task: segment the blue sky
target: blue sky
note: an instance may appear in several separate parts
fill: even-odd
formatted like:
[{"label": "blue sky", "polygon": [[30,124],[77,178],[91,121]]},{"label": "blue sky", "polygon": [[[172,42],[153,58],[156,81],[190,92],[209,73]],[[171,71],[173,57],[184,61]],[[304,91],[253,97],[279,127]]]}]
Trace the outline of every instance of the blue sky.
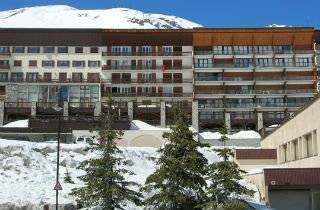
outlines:
[{"label": "blue sky", "polygon": [[64,4],[83,9],[94,9],[116,7],[127,7],[140,10],[147,12],[170,14],[186,18],[208,27],[256,27],[263,26],[274,23],[279,24],[283,24],[297,26],[313,26],[320,29],[320,0],[63,0],[0,0],[0,11],[30,6],[54,4]]}]

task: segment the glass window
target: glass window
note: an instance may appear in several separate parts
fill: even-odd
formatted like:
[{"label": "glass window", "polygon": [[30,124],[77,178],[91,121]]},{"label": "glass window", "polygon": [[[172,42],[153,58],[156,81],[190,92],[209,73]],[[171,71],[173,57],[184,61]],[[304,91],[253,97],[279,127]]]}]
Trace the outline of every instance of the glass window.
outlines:
[{"label": "glass window", "polygon": [[58,60],[57,62],[57,66],[60,67],[70,67],[70,61],[66,60]]},{"label": "glass window", "polygon": [[259,67],[271,67],[273,62],[272,58],[259,58],[257,59],[256,60],[256,66]]},{"label": "glass window", "polygon": [[213,49],[213,53],[216,55],[231,55],[233,54],[232,50],[232,46],[214,46]]},{"label": "glass window", "polygon": [[235,61],[235,67],[242,68],[246,68],[254,66],[252,64],[252,59],[248,59],[236,58]]},{"label": "glass window", "polygon": [[83,47],[75,47],[75,53],[83,53]]},{"label": "glass window", "polygon": [[141,53],[145,55],[148,55],[152,53],[152,47],[150,46],[142,46],[141,49]]},{"label": "glass window", "polygon": [[152,60],[142,60],[142,68],[145,69],[151,69],[152,67]]},{"label": "glass window", "polygon": [[292,53],[292,46],[288,45],[282,45],[278,46],[274,46],[275,53],[280,54],[288,54]]},{"label": "glass window", "polygon": [[54,67],[55,66],[55,62],[52,60],[43,60],[42,63],[42,67]]},{"label": "glass window", "polygon": [[6,72],[0,72],[0,80],[1,82],[5,82],[8,81],[8,73]]},{"label": "glass window", "polygon": [[100,67],[100,61],[88,61],[88,67]]},{"label": "glass window", "polygon": [[29,67],[37,67],[37,60],[29,60]]},{"label": "glass window", "polygon": [[212,59],[195,59],[195,68],[211,68],[212,66]]},{"label": "glass window", "polygon": [[173,52],[173,46],[163,46],[162,49],[162,53],[166,55],[171,55]]},{"label": "glass window", "polygon": [[11,73],[11,81],[14,82],[19,82],[23,81],[23,73],[21,72],[14,72],[16,73]]},{"label": "glass window", "polygon": [[68,47],[58,47],[58,53],[68,53]]},{"label": "glass window", "polygon": [[252,47],[250,46],[234,46],[234,53],[238,55],[243,55],[252,53]]},{"label": "glass window", "polygon": [[85,61],[73,61],[72,64],[73,67],[85,67]]},{"label": "glass window", "polygon": [[43,53],[55,53],[55,47],[43,47]]},{"label": "glass window", "polygon": [[25,47],[13,47],[13,53],[24,53],[25,51]]},{"label": "glass window", "polygon": [[257,54],[269,54],[273,53],[273,47],[271,46],[254,46],[255,52]]},{"label": "glass window", "polygon": [[313,59],[309,58],[296,58],[296,66],[299,67],[308,67],[312,66],[312,62],[311,60]]},{"label": "glass window", "polygon": [[20,60],[14,60],[14,66],[17,67],[21,67],[22,65],[22,61]]},{"label": "glass window", "polygon": [[40,53],[40,47],[28,47],[28,53]]},{"label": "glass window", "polygon": [[90,53],[98,53],[99,52],[99,48],[97,47],[91,47],[90,49]]},{"label": "glass window", "polygon": [[0,53],[10,53],[10,47],[0,47]]}]

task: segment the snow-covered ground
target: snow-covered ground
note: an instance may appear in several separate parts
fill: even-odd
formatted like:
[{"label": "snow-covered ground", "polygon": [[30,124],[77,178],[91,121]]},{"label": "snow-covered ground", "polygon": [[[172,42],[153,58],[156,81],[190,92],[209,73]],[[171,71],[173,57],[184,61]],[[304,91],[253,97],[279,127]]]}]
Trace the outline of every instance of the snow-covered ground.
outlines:
[{"label": "snow-covered ground", "polygon": [[[255,131],[249,130],[245,131],[240,131],[231,135],[226,135],[228,138],[233,139],[260,139],[261,137],[259,133]],[[208,132],[210,131],[206,132],[199,133],[200,137],[204,139],[219,139],[221,138],[221,134],[218,132]]]},{"label": "snow-covered ground", "polygon": [[27,119],[23,120],[20,120],[12,122],[9,123],[3,126],[4,127],[15,127],[17,128],[28,127],[29,120]]},{"label": "snow-covered ground", "polygon": [[[55,192],[53,189],[55,183],[56,173],[56,143],[37,143],[0,139],[0,204],[11,203],[21,206],[33,205],[38,206],[55,202]],[[93,156],[93,154],[84,151],[84,145],[72,144],[61,144],[61,156],[60,179],[63,189],[60,193],[59,199],[61,203],[74,203],[74,197],[68,195],[72,188],[79,186],[82,184],[76,177],[84,173],[76,168],[80,162]],[[130,176],[126,179],[137,182],[142,185],[147,177],[155,170],[155,164],[151,158],[159,156],[155,148],[133,148],[127,147],[122,149],[124,157],[132,161],[133,165],[129,168],[137,174]],[[209,162],[218,161],[216,153],[209,148],[205,148],[200,150],[208,158]],[[67,168],[75,184],[63,183]],[[255,189],[255,187],[245,182],[242,182],[251,188]],[[137,209],[131,206],[130,209]]]},{"label": "snow-covered ground", "polygon": [[94,10],[82,10],[72,7],[64,5],[50,5],[48,6],[41,6],[21,8],[13,10],[4,11],[0,12],[0,27],[3,28],[87,28],[110,29],[152,29],[185,28],[202,27],[198,24],[179,17],[159,14],[145,13],[141,11],[125,8],[117,8]]}]

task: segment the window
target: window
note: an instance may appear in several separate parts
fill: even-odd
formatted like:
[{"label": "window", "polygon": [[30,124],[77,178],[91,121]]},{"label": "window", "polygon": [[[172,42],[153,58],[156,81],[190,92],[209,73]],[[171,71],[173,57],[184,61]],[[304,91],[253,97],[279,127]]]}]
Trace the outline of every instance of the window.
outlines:
[{"label": "window", "polygon": [[234,46],[234,53],[238,55],[244,55],[252,53],[252,47],[250,46]]},{"label": "window", "polygon": [[313,151],[312,138],[312,134],[311,133],[304,136],[306,143],[306,157],[310,157],[313,156]]},{"label": "window", "polygon": [[311,63],[311,58],[296,58],[296,66],[299,67],[307,67],[311,66],[312,62]]},{"label": "window", "polygon": [[17,67],[21,67],[22,65],[22,61],[20,60],[14,60],[14,66]]},{"label": "window", "polygon": [[0,53],[10,53],[10,48],[8,47],[0,47]]},{"label": "window", "polygon": [[70,61],[66,60],[58,60],[57,62],[57,66],[60,67],[70,67]]},{"label": "window", "polygon": [[54,67],[55,66],[55,62],[51,60],[43,60],[42,63],[42,67]]},{"label": "window", "polygon": [[142,68],[145,69],[152,69],[152,60],[142,60]]},{"label": "window", "polygon": [[142,55],[150,55],[152,52],[152,47],[150,46],[143,46],[142,45],[141,50]]},{"label": "window", "polygon": [[75,82],[81,82],[82,80],[82,73],[72,73],[72,81]]},{"label": "window", "polygon": [[83,47],[75,47],[75,53],[83,53]]},{"label": "window", "polygon": [[293,143],[293,149],[294,155],[293,153],[294,160],[298,160],[299,158],[299,153],[298,140],[294,140]]},{"label": "window", "polygon": [[275,66],[278,67],[288,67],[292,66],[293,62],[292,58],[275,58]]},{"label": "window", "polygon": [[90,53],[98,53],[99,52],[99,48],[97,47],[91,47],[90,49]]},{"label": "window", "polygon": [[195,62],[195,68],[211,68],[212,66],[212,59],[196,59]]},{"label": "window", "polygon": [[68,47],[58,47],[58,53],[68,53]]},{"label": "window", "polygon": [[15,73],[11,73],[11,81],[14,82],[19,82],[23,81],[23,73],[22,72],[19,72]]},{"label": "window", "polygon": [[260,58],[256,59],[256,66],[259,67],[271,67],[273,62],[272,59],[273,58]]},{"label": "window", "polygon": [[275,53],[278,54],[288,54],[292,53],[292,46],[288,45],[284,45],[280,46],[274,46]]},{"label": "window", "polygon": [[0,82],[7,82],[8,80],[8,73],[6,72],[1,72],[0,75]]},{"label": "window", "polygon": [[111,50],[112,54],[119,55],[117,54],[122,54],[126,55],[131,53],[131,47],[129,46],[112,46]]},{"label": "window", "polygon": [[88,61],[88,67],[100,67],[100,61]]},{"label": "window", "polygon": [[244,59],[236,58],[235,61],[235,67],[241,68],[245,68],[252,67],[252,59]]},{"label": "window", "polygon": [[196,80],[199,81],[222,81],[222,73],[214,73],[205,72],[201,73],[197,73],[196,76]]},{"label": "window", "polygon": [[40,53],[40,47],[28,47],[28,53]]},{"label": "window", "polygon": [[37,67],[37,60],[29,60],[29,67]]},{"label": "window", "polygon": [[111,60],[111,65],[112,67],[110,68],[115,69],[123,69],[130,66],[130,60]]},{"label": "window", "polygon": [[232,46],[214,46],[213,49],[213,53],[216,55],[231,55],[233,54],[232,50]]},{"label": "window", "polygon": [[173,51],[173,46],[163,46],[162,49],[162,53],[165,55],[172,55]]},{"label": "window", "polygon": [[55,47],[43,47],[43,53],[55,53]]},{"label": "window", "polygon": [[25,51],[25,47],[13,47],[13,53],[24,53]]},{"label": "window", "polygon": [[271,46],[255,46],[254,49],[255,49],[255,53],[258,54],[269,54],[273,53],[273,47]]},{"label": "window", "polygon": [[73,61],[72,64],[73,67],[85,67],[85,61]]},{"label": "window", "polygon": [[38,73],[33,73],[27,72],[26,76],[26,80],[29,82],[36,82],[38,78]]}]

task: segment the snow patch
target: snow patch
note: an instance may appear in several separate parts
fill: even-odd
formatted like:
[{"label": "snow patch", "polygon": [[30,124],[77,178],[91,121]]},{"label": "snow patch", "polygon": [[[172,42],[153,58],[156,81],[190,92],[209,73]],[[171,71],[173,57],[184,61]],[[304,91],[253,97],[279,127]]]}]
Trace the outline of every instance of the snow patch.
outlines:
[{"label": "snow patch", "polygon": [[26,119],[24,120],[20,120],[12,122],[9,123],[3,126],[3,127],[18,128],[23,128],[28,127],[29,121],[30,120]]},{"label": "snow patch", "polygon": [[[247,131],[242,131],[235,133],[231,135],[226,135],[228,138],[233,139],[260,139],[261,137],[259,133],[255,131],[249,130]],[[219,139],[221,138],[221,134],[218,132],[203,132],[198,134],[204,139]]]}]

